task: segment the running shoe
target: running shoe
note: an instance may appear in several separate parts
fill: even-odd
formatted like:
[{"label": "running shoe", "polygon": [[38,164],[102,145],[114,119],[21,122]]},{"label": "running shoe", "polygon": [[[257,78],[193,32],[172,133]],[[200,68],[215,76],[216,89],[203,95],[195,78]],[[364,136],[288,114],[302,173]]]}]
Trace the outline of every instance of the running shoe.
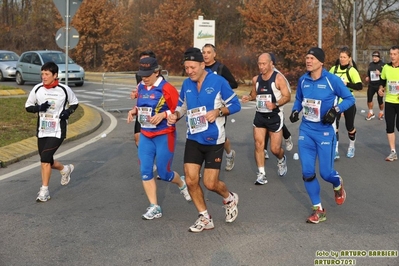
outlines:
[{"label": "running shoe", "polygon": [[370,112],[369,112],[366,117],[365,119],[368,121],[369,121],[374,118],[375,118],[375,114]]},{"label": "running shoe", "polygon": [[36,200],[38,202],[45,202],[51,199],[51,197],[50,197],[48,188],[45,188],[41,187],[38,193]]},{"label": "running shoe", "polygon": [[388,161],[392,162],[393,161],[398,159],[397,153],[395,151],[391,151],[391,152],[388,157],[387,156],[385,160]]},{"label": "running shoe", "polygon": [[347,153],[347,157],[349,158],[353,158],[355,155],[355,147],[349,147]]},{"label": "running shoe", "polygon": [[192,201],[190,194],[189,194],[187,186],[185,180],[185,176],[180,176],[180,177],[184,184],[180,190],[180,194],[182,194],[186,200],[187,201]]},{"label": "running shoe", "polygon": [[334,188],[335,200],[337,205],[341,205],[345,202],[346,198],[346,192],[344,188],[343,181],[342,177],[340,176],[339,175],[340,183],[340,188],[338,190]]},{"label": "running shoe", "polygon": [[61,185],[67,185],[70,181],[70,176],[74,169],[74,165],[70,164],[69,165],[65,165],[63,170],[61,172],[60,170],[61,176]]},{"label": "running shoe", "polygon": [[320,222],[326,221],[326,213],[325,209],[321,210],[318,206],[313,206],[312,208],[313,212],[312,215],[311,215],[308,217],[306,222],[308,223],[312,223],[317,224]]},{"label": "running shoe", "polygon": [[232,152],[232,156],[230,157],[226,156],[226,165],[225,170],[227,171],[231,171],[234,167],[235,152],[234,150],[230,151]]},{"label": "running shoe", "polygon": [[285,139],[285,147],[287,151],[291,151],[293,149],[293,145],[295,144],[293,144],[291,136],[289,138]]},{"label": "running shoe", "polygon": [[161,218],[162,216],[162,211],[160,206],[159,205],[155,205],[151,204],[150,207],[147,208],[146,213],[142,215],[142,219],[147,220],[151,220],[157,218]]},{"label": "running shoe", "polygon": [[196,233],[201,232],[204,230],[209,230],[214,228],[214,224],[212,219],[211,217],[207,218],[205,216],[201,215],[199,215],[199,217],[193,225],[189,227],[189,232],[193,232]]},{"label": "running shoe", "polygon": [[264,150],[265,158],[265,159],[269,159],[268,151],[266,150]]},{"label": "running shoe", "polygon": [[228,202],[223,202],[225,210],[225,221],[229,223],[234,222],[238,215],[238,204],[239,198],[237,194],[233,192],[228,192],[231,193],[234,199],[232,201]]},{"label": "running shoe", "polygon": [[255,182],[255,185],[263,185],[267,183],[268,182],[266,178],[266,175],[262,173],[258,172],[260,173],[257,173],[257,178]]},{"label": "running shoe", "polygon": [[336,160],[340,159],[340,156],[338,151],[335,152],[334,160]]},{"label": "running shoe", "polygon": [[384,114],[380,112],[378,116],[379,121],[380,120],[383,120],[384,118]]},{"label": "running shoe", "polygon": [[277,166],[278,168],[278,175],[281,177],[285,175],[286,175],[287,171],[286,157],[284,154],[284,158],[283,162],[278,162]]}]

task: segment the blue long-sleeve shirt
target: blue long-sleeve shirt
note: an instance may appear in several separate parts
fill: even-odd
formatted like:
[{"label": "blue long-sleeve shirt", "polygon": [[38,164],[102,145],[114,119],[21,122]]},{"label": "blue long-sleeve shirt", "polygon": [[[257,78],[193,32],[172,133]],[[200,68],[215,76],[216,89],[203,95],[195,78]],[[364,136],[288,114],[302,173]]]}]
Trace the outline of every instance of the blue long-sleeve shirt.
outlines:
[{"label": "blue long-sleeve shirt", "polygon": [[[237,96],[228,83],[224,78],[213,73],[208,72],[202,84],[200,91],[197,88],[197,83],[188,78],[183,82],[180,95],[177,111],[181,110],[180,107],[185,103],[188,110],[199,107],[205,106],[207,112],[213,110],[224,107],[228,107],[229,114],[233,114],[241,110],[241,105]],[[225,142],[225,128],[224,126],[226,119],[225,117],[218,117],[215,122],[211,123],[208,122],[208,129],[205,131],[193,134],[190,132],[188,123],[187,139],[193,140],[204,145],[210,145],[221,144]],[[186,117],[186,122],[189,123]]]},{"label": "blue long-sleeve shirt", "polygon": [[[299,78],[294,104],[292,110],[295,110],[299,112],[303,110],[303,106],[306,105],[306,101],[315,101],[320,104],[320,121],[310,121],[304,116],[303,116],[301,125],[306,125],[308,128],[318,130],[325,127],[330,127],[331,125],[322,123],[322,119],[329,109],[337,105],[341,112],[343,112],[355,104],[355,98],[346,87],[340,78],[324,69],[323,68],[320,78],[316,80],[313,80],[309,72]],[[344,99],[338,104],[339,98]]]}]

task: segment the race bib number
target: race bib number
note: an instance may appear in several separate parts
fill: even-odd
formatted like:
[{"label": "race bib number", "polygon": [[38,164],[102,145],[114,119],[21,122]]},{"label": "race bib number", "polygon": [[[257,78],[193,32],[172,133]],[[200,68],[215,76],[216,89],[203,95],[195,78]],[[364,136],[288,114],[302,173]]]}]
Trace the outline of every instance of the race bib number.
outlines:
[{"label": "race bib number", "polygon": [[45,134],[54,134],[56,131],[59,121],[59,119],[58,118],[54,118],[53,114],[45,113],[41,113],[40,116],[40,122],[39,120],[40,126],[39,131],[40,131]]},{"label": "race bib number", "polygon": [[370,71],[370,81],[376,81],[380,80],[380,77],[378,73],[377,75],[377,71]]},{"label": "race bib number", "polygon": [[271,109],[270,111],[267,107],[266,103],[272,101],[272,95],[270,94],[261,94],[256,96],[256,107],[257,111],[263,113],[268,113],[273,111]]},{"label": "race bib number", "polygon": [[156,125],[150,123],[150,121],[152,113],[152,108],[150,107],[138,107],[138,121],[140,124],[142,128],[156,128]]},{"label": "race bib number", "polygon": [[321,121],[320,116],[321,100],[319,100],[309,99],[305,98],[302,103],[303,107],[303,114],[307,120],[314,122],[319,122]]},{"label": "race bib number", "polygon": [[191,109],[187,111],[188,123],[189,129],[191,134],[194,134],[202,132],[207,130],[208,128],[208,122],[205,117],[206,113],[206,109],[205,105],[200,107]]},{"label": "race bib number", "polygon": [[399,81],[388,81],[387,83],[387,87],[390,94],[396,95],[399,94]]}]

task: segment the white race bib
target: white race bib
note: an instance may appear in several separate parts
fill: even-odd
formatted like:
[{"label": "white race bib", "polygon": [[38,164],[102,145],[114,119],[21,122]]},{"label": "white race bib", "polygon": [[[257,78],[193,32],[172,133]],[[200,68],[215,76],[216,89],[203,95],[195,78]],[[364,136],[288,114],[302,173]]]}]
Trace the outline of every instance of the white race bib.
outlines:
[{"label": "white race bib", "polygon": [[396,95],[399,94],[399,81],[388,81],[387,83],[387,87],[390,94]]},{"label": "white race bib", "polygon": [[380,77],[377,73],[377,71],[370,71],[370,81],[376,81],[380,80]]},{"label": "white race bib", "polygon": [[40,126],[39,131],[40,131],[44,134],[55,134],[56,131],[58,127],[59,119],[54,116],[53,114],[43,112],[41,113],[40,114],[40,122],[39,120]]},{"label": "white race bib", "polygon": [[268,113],[273,111],[271,110],[270,110],[266,107],[266,103],[272,101],[272,95],[270,94],[261,94],[256,96],[256,107],[257,111],[263,113]]},{"label": "white race bib", "polygon": [[309,99],[305,98],[302,103],[303,109],[303,114],[306,119],[313,122],[319,122],[321,121],[320,116],[321,100],[319,100]]},{"label": "white race bib", "polygon": [[194,134],[205,131],[208,129],[208,122],[205,117],[207,111],[205,106],[201,106],[201,107],[191,109],[187,111],[188,124],[189,128],[191,134]]},{"label": "white race bib", "polygon": [[142,128],[156,128],[156,125],[150,123],[150,121],[152,113],[152,107],[138,107],[138,121],[141,125]]}]

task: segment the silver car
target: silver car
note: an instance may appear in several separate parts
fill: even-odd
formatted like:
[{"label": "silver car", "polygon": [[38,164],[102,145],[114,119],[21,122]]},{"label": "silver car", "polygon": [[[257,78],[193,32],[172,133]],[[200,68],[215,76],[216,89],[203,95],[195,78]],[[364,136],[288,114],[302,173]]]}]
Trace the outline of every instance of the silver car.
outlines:
[{"label": "silver car", "polygon": [[[61,83],[65,83],[66,56],[63,52],[57,51],[41,50],[43,51],[30,51],[22,53],[17,63],[16,70],[16,82],[18,85],[22,85],[26,82],[34,82],[38,83],[42,81],[41,78],[41,68],[43,64],[51,61],[57,64],[59,68],[58,78]],[[85,73],[83,68],[75,63],[73,60],[68,57],[68,85],[73,84],[76,86],[82,86],[84,83]]]},{"label": "silver car", "polygon": [[16,69],[16,64],[19,58],[19,57],[15,52],[3,50],[0,50],[0,81],[4,81],[6,79],[15,79]]}]

